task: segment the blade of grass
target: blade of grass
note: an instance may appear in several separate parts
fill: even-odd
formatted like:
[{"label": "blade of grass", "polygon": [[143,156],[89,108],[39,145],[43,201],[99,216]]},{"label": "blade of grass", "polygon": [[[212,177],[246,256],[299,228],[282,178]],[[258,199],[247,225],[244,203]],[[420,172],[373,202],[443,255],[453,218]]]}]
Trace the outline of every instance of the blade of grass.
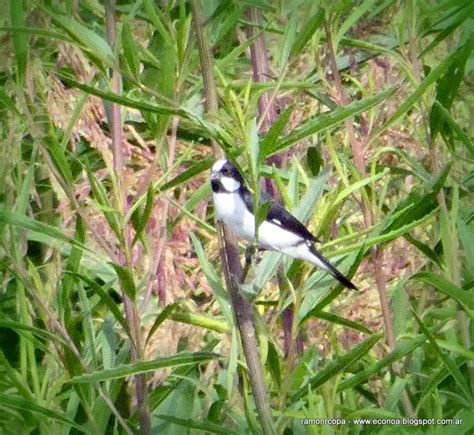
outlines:
[{"label": "blade of grass", "polygon": [[8,409],[16,409],[21,412],[25,412],[25,410],[47,417],[75,428],[83,433],[87,433],[87,430],[81,425],[66,417],[60,413],[39,405],[33,401],[27,400],[10,394],[0,393],[0,405]]},{"label": "blade of grass", "polygon": [[209,361],[222,358],[218,354],[209,352],[183,352],[167,357],[161,357],[151,361],[142,361],[131,364],[126,364],[107,370],[103,370],[89,373],[78,376],[72,378],[69,382],[74,383],[92,383],[121,378],[144,373],[152,372],[162,368],[177,367],[187,365],[196,365],[209,362]]},{"label": "blade of grass", "polygon": [[463,392],[468,403],[472,403],[473,398],[470,391],[466,381],[464,377],[458,367],[455,361],[452,359],[440,349],[433,334],[430,331],[425,325],[423,321],[417,315],[415,311],[412,312],[418,324],[425,335],[431,344],[445,366],[449,372]]},{"label": "blade of grass", "polygon": [[24,1],[10,1],[10,17],[13,27],[12,31],[13,35],[13,44],[15,52],[15,57],[17,68],[16,72],[17,76],[17,82],[20,87],[23,87],[25,82],[28,59],[28,34],[23,32],[17,31],[17,28],[25,27],[26,20],[25,17]]},{"label": "blade of grass", "polygon": [[342,356],[337,357],[318,370],[317,375],[313,377],[303,386],[299,389],[291,396],[290,400],[291,404],[297,401],[308,392],[308,388],[315,389],[319,387],[342,371],[350,365],[357,361],[367,354],[370,350],[378,341],[382,336],[381,332],[371,336],[362,342],[358,344]]},{"label": "blade of grass", "polygon": [[280,140],[270,149],[265,157],[268,157],[289,147],[307,137],[339,125],[342,122],[379,104],[394,94],[398,88],[395,86],[377,95],[353,102],[347,106],[338,108],[331,112],[322,114],[303,123],[288,135]]}]

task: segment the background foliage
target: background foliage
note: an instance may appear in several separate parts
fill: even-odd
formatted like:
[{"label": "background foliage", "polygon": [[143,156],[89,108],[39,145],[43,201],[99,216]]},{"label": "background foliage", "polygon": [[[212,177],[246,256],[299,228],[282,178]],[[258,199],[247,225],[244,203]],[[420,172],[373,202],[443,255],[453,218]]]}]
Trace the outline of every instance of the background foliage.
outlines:
[{"label": "background foliage", "polygon": [[[238,163],[257,193],[260,174],[272,179],[284,204],[324,242],[320,250],[355,280],[360,292],[345,292],[327,274],[269,252],[254,264],[242,289],[255,305],[257,334],[277,433],[440,432],[472,433],[474,376],[472,335],[474,264],[472,98],[474,4],[468,0],[378,1],[204,1],[205,33],[211,46],[219,103],[218,113],[204,115],[203,83],[191,9],[187,1],[118,0],[114,13],[110,2],[82,1],[2,0],[0,88],[1,141],[0,176],[0,427],[1,433],[199,433],[260,432],[228,296],[223,286],[207,178],[214,158],[210,142],[215,141]],[[347,421],[359,418],[462,418],[462,424],[449,426],[301,425],[300,419],[340,418]],[[249,47],[263,35],[271,67],[263,82],[254,81]],[[272,102],[275,117],[268,131],[259,101],[263,94]],[[261,15],[259,24],[249,18],[249,7]]]}]

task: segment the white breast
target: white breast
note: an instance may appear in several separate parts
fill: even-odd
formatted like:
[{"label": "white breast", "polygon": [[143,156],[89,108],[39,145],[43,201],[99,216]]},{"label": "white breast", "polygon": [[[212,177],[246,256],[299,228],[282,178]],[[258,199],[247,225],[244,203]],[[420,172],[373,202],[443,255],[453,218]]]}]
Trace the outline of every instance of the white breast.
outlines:
[{"label": "white breast", "polygon": [[[213,197],[217,216],[238,238],[253,242],[255,238],[255,220],[253,215],[247,209],[239,194],[225,193],[214,193]],[[284,230],[279,226],[266,221],[259,226],[259,244],[262,248],[279,251],[284,250],[301,242],[302,238],[294,233]]]},{"label": "white breast", "polygon": [[221,221],[239,238],[249,241],[253,241],[255,237],[255,221],[253,216],[247,209],[239,194],[233,193],[214,193],[213,196],[217,217]]}]

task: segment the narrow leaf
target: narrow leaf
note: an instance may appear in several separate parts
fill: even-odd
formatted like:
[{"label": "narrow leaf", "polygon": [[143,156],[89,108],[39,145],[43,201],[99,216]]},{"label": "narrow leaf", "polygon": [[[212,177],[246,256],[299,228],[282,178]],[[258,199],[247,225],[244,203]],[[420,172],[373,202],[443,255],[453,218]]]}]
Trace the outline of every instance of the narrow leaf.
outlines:
[{"label": "narrow leaf", "polygon": [[439,291],[456,300],[462,305],[469,310],[474,310],[474,299],[472,290],[466,291],[458,287],[454,284],[447,280],[443,277],[430,272],[421,272],[412,276],[411,279],[415,279],[420,280],[439,290]]},{"label": "narrow leaf", "polygon": [[173,311],[177,308],[178,308],[178,303],[173,303],[175,304],[170,304],[165,307],[156,318],[154,323],[149,332],[146,339],[146,343],[147,345],[149,341],[160,325],[168,318],[169,318]]},{"label": "narrow leaf", "polygon": [[88,431],[82,426],[71,420],[64,415],[60,413],[39,405],[35,402],[18,397],[10,393],[8,394],[0,393],[0,405],[5,408],[10,409],[15,409],[19,412],[30,412],[38,414],[44,417],[49,418],[73,427],[84,433],[88,433]]},{"label": "narrow leaf", "polygon": [[379,333],[371,336],[355,346],[345,354],[334,359],[321,368],[315,376],[305,385],[298,390],[291,398],[291,403],[296,401],[308,392],[308,388],[315,389],[319,387],[333,377],[358,360],[364,357],[369,351],[378,341],[383,334]]},{"label": "narrow leaf", "polygon": [[207,421],[199,422],[194,419],[184,419],[169,415],[160,414],[153,417],[159,419],[184,427],[182,428],[195,429],[203,433],[209,433],[227,435],[235,435],[239,433],[234,431],[230,429],[214,423]]},{"label": "narrow leaf", "polygon": [[424,324],[415,311],[412,312],[415,318],[421,329],[428,339],[438,355],[451,375],[455,380],[463,392],[468,402],[472,403],[472,397],[466,382],[455,361],[446,354],[442,352],[438,345],[434,336]]},{"label": "narrow leaf", "polygon": [[401,360],[405,356],[411,353],[426,341],[426,337],[423,333],[412,338],[400,340],[397,344],[394,350],[381,360],[365,368],[355,375],[342,381],[338,386],[337,392],[339,392],[349,388],[353,388],[369,379],[373,375],[379,372],[393,363],[393,362]]},{"label": "narrow leaf", "polygon": [[157,188],[161,193],[176,187],[184,183],[194,177],[202,173],[210,168],[213,164],[214,158],[208,157],[200,160],[192,164],[185,170],[168,182]]},{"label": "narrow leaf", "polygon": [[143,373],[152,372],[162,368],[173,367],[177,367],[187,365],[195,365],[221,358],[218,354],[210,352],[198,352],[194,353],[188,352],[183,352],[178,354],[167,357],[160,357],[150,361],[142,361],[131,364],[127,364],[110,369],[89,373],[74,377],[69,381],[72,383],[92,383],[106,381],[106,380],[122,378]]},{"label": "narrow leaf", "polygon": [[138,51],[136,44],[132,34],[129,22],[124,22],[122,29],[122,42],[124,53],[124,57],[128,67],[135,78],[138,78],[140,73],[140,64],[137,53]]},{"label": "narrow leaf", "polygon": [[323,131],[330,128],[334,127],[347,119],[359,114],[379,104],[386,99],[393,95],[398,88],[393,87],[375,96],[369,97],[362,100],[354,102],[344,107],[340,107],[329,113],[322,114],[303,123],[291,133],[274,145],[268,152],[268,156],[278,152],[289,147],[295,143],[309,136]]},{"label": "narrow leaf", "polygon": [[429,87],[435,83],[444,72],[457,58],[459,54],[457,50],[443,60],[437,67],[432,70],[416,89],[397,109],[379,130],[382,131],[386,129],[402,116],[415,104],[420,100],[422,95],[426,92]]},{"label": "narrow leaf", "polygon": [[[15,53],[15,57],[17,68],[17,80],[19,86],[23,87],[25,82],[28,56],[28,36],[25,32],[20,32],[15,29],[12,30],[13,38],[13,42]],[[25,7],[25,1],[20,0],[9,1],[10,9],[10,16],[13,27],[24,27],[26,22],[24,9]]]},{"label": "narrow leaf", "polygon": [[260,144],[260,160],[263,161],[267,157],[269,152],[275,145],[275,144],[287,125],[291,115],[294,109],[294,106],[289,106],[281,113],[277,119],[273,124]]},{"label": "narrow leaf", "polygon": [[321,25],[325,15],[324,9],[318,7],[318,11],[307,21],[305,23],[302,28],[298,33],[293,45],[291,48],[291,56],[294,57],[298,55],[301,52],[308,42],[313,36],[316,31]]},{"label": "narrow leaf", "polygon": [[5,210],[0,210],[0,223],[7,225],[12,225],[44,235],[70,244],[79,247],[84,250],[89,250],[84,244],[80,243],[75,240],[68,237],[61,231],[55,227],[19,214]]},{"label": "narrow leaf", "polygon": [[129,268],[114,263],[110,263],[115,270],[120,281],[121,287],[126,294],[130,297],[133,302],[136,296],[137,292],[134,280],[133,275]]}]

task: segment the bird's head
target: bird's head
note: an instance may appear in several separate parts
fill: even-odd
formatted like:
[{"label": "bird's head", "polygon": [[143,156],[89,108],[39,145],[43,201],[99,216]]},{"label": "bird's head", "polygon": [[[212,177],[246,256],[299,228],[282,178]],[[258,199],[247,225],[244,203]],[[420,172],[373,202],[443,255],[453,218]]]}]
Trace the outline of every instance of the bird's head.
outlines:
[{"label": "bird's head", "polygon": [[231,161],[222,159],[215,162],[211,171],[211,184],[213,192],[218,193],[229,193],[236,192],[244,183],[244,179],[236,167]]}]

